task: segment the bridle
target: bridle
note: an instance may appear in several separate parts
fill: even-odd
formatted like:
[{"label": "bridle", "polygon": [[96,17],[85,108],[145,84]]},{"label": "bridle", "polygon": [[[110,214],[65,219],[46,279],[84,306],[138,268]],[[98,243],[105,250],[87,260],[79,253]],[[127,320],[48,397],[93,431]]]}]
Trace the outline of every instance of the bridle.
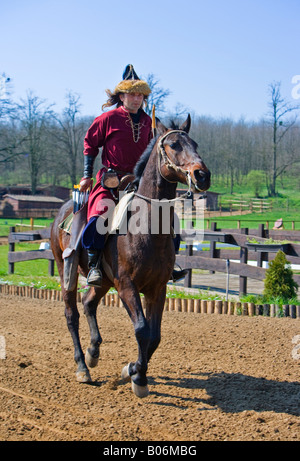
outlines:
[{"label": "bridle", "polygon": [[[167,178],[162,174],[161,167],[161,158],[163,162],[167,169],[172,169],[173,171],[183,173],[187,179],[188,191],[180,197],[174,198],[176,199],[166,200],[169,202],[180,200],[191,197],[192,193],[191,188],[192,184],[191,173],[189,170],[184,169],[177,165],[173,163],[166,153],[163,143],[166,138],[171,134],[175,133],[188,134],[182,130],[171,130],[164,134],[159,140],[157,148],[158,156],[157,155],[158,161],[158,169],[161,176],[165,180],[170,183],[176,183],[179,181],[172,181]],[[150,199],[136,192],[135,191],[135,195],[140,198],[151,201],[157,201],[154,199]]]},{"label": "bridle", "polygon": [[188,134],[182,130],[173,130],[166,133],[160,138],[157,149],[158,151],[158,166],[159,172],[163,179],[170,183],[175,183],[178,181],[172,181],[165,177],[162,173],[161,168],[161,164],[160,160],[162,159],[167,169],[172,170],[179,173],[185,174],[188,187],[188,191],[187,196],[190,197],[191,195],[191,185],[192,187],[191,173],[189,170],[185,169],[173,163],[166,153],[163,143],[166,138],[171,134],[175,133]]}]

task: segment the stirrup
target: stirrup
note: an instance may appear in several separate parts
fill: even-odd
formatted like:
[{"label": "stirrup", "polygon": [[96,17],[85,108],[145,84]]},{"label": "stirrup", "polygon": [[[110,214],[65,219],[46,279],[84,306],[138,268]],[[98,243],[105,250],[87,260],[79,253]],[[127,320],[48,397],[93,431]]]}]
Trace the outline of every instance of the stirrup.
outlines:
[{"label": "stirrup", "polygon": [[88,274],[87,279],[87,285],[92,286],[101,287],[102,285],[102,272],[96,267],[92,267]]}]

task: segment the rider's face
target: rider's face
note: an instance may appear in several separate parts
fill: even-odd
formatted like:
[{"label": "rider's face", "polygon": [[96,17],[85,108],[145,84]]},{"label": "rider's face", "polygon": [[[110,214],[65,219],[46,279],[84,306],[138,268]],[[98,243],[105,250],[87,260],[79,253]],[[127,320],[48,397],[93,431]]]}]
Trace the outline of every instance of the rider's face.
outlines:
[{"label": "rider's face", "polygon": [[142,105],[144,99],[144,95],[140,93],[122,93],[124,94],[120,94],[120,98],[123,103],[124,108],[130,112],[133,113],[137,113],[139,109]]}]

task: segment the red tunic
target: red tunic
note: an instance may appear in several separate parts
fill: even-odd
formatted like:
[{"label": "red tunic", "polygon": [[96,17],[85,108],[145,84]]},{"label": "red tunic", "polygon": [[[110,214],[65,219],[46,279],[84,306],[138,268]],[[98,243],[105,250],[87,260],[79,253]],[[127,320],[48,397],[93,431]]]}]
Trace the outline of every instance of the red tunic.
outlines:
[{"label": "red tunic", "polygon": [[[105,167],[125,172],[132,173],[135,166],[138,160],[146,148],[151,138],[151,118],[143,111],[141,111],[139,122],[140,126],[139,138],[137,142],[134,142],[133,132],[129,114],[122,106],[118,108],[104,113],[95,119],[88,131],[84,140],[84,155],[95,157],[98,155],[99,148],[103,146],[102,155],[102,163]],[[90,195],[88,207],[88,219],[94,216],[101,214],[97,208],[97,203],[104,198],[113,198],[109,191],[101,186],[101,179],[104,169],[103,167],[97,174],[96,179],[96,184]]]}]

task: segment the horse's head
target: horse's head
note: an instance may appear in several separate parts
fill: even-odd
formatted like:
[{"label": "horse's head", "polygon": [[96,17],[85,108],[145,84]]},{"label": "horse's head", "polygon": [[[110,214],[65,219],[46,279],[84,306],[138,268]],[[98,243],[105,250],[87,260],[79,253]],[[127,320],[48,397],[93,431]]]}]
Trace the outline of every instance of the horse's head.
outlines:
[{"label": "horse's head", "polygon": [[210,186],[210,172],[197,152],[197,145],[188,135],[191,123],[190,114],[187,119],[178,129],[167,129],[157,118],[157,129],[159,136],[158,143],[160,171],[163,178],[170,182],[180,182],[189,186],[195,191],[206,191]]}]

